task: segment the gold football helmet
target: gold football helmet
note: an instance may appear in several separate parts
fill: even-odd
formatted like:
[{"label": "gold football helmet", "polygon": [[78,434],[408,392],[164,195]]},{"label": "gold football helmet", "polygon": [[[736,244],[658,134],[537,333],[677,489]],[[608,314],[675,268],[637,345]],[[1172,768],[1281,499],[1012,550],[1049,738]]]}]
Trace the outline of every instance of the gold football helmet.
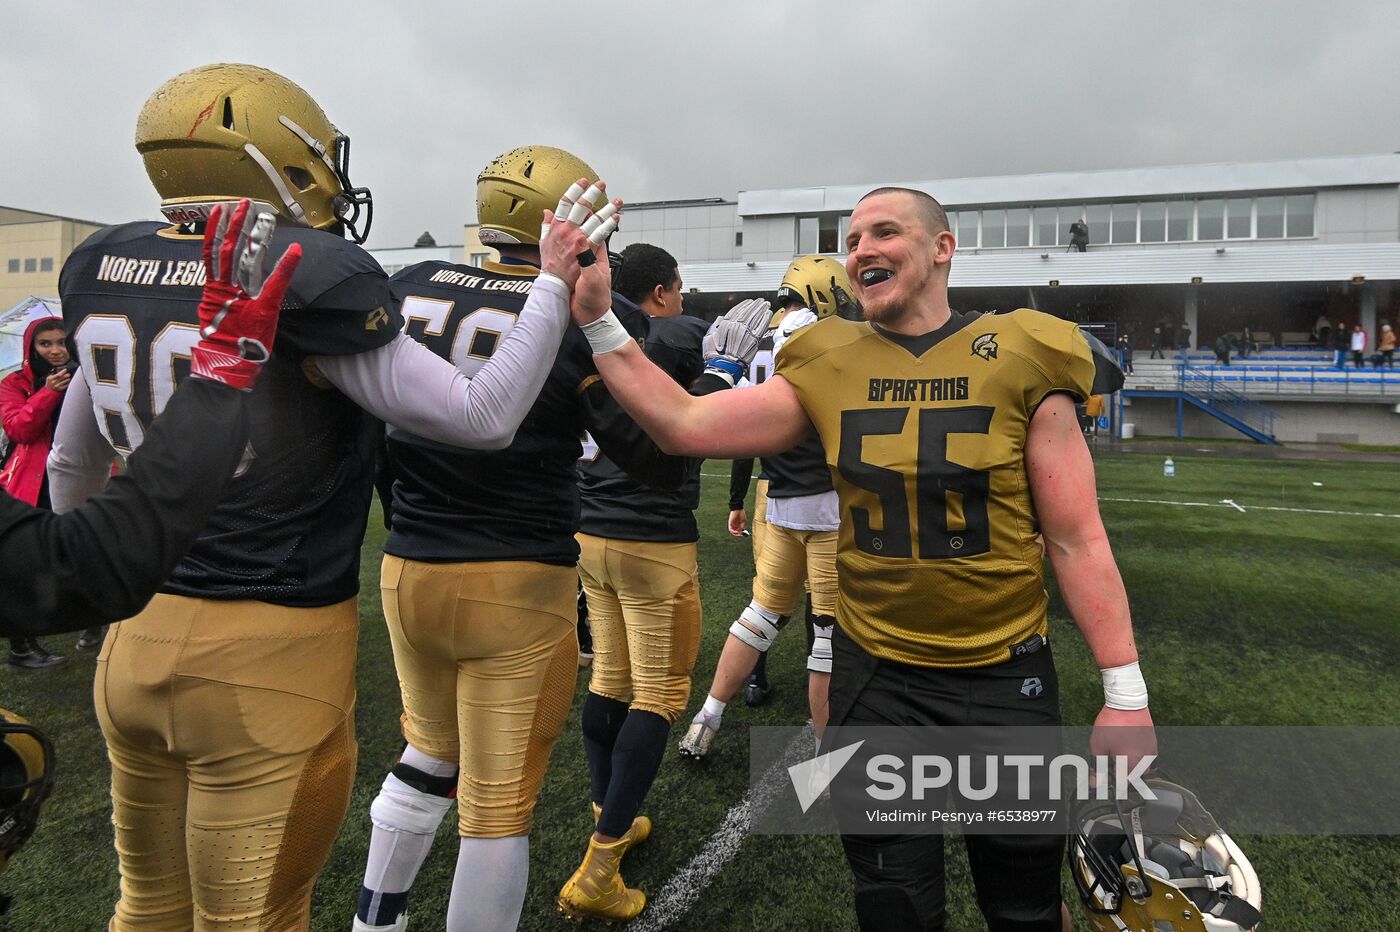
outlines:
[{"label": "gold football helmet", "polygon": [[52,788],[53,751],[51,743],[42,733],[16,714],[0,709],[0,871],[4,870],[11,859],[32,834],[37,824],[40,807]]},{"label": "gold football helmet", "polygon": [[[348,177],[350,141],[331,124],[318,104],[295,83],[267,69],[241,64],[215,64],[193,69],[170,79],[153,93],[140,112],[135,140],[153,184],[162,197],[162,212],[174,223],[202,222],[214,203],[248,197],[294,223],[319,229],[346,230],[358,244],[367,238],[372,221],[372,200],[368,189],[351,187]],[[362,207],[365,213],[363,231],[356,227]]]},{"label": "gold football helmet", "polygon": [[505,153],[493,160],[479,175],[477,181],[477,215],[480,226],[479,237],[483,244],[506,244],[539,245],[543,211],[555,208],[572,183],[585,176],[591,182],[598,177],[587,164],[567,151],[549,146],[524,146]]},{"label": "gold football helmet", "polygon": [[861,316],[859,305],[852,296],[854,292],[844,266],[831,257],[812,255],[798,258],[789,267],[784,275],[776,296],[775,307],[781,308],[790,300],[798,300],[821,319],[836,314],[848,319],[859,320]]},{"label": "gold football helmet", "polygon": [[1123,803],[1113,801],[1086,805],[1075,817],[1077,833],[1071,837],[1070,866],[1090,927],[1105,932],[1253,932],[1261,919],[1261,884],[1247,857],[1189,789],[1154,776],[1145,780],[1157,799],[1134,798]]}]

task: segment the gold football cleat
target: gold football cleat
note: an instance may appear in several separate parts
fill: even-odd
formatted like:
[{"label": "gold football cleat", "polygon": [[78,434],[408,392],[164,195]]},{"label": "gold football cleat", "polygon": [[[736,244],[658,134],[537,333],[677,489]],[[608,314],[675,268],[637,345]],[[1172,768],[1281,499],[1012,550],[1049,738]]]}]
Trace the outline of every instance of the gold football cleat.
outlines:
[{"label": "gold football cleat", "polygon": [[[632,847],[645,841],[649,838],[652,830],[652,822],[647,816],[637,815],[628,829],[619,840],[625,843],[623,847],[624,852]],[[592,806],[594,818],[596,825],[601,816],[601,807],[594,802]]]},{"label": "gold football cleat", "polygon": [[638,916],[646,904],[646,896],[640,889],[627,888],[620,874],[620,862],[626,847],[624,838],[606,845],[591,839],[582,864],[561,890],[557,902],[559,910],[568,918],[577,920],[596,919],[609,923],[626,922]]}]

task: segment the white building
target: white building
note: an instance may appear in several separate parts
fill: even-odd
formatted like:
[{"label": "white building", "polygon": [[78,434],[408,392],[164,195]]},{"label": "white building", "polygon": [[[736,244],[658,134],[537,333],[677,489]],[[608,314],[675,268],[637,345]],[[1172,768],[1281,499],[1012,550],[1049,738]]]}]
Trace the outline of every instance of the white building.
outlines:
[{"label": "white building", "polygon": [[[959,245],[950,277],[952,303],[960,310],[1004,310],[1026,305],[1085,323],[1102,323],[1129,334],[1138,351],[1147,351],[1153,328],[1189,329],[1191,346],[1209,349],[1220,335],[1250,329],[1261,346],[1309,348],[1319,316],[1348,330],[1359,322],[1374,343],[1380,322],[1400,323],[1400,154],[915,181],[886,182],[925,191],[942,202]],[[709,315],[741,296],[773,292],[792,258],[813,252],[842,256],[849,219],[858,199],[880,183],[740,192],[732,230],[725,225],[726,202],[670,202],[625,218],[622,243],[652,241],[677,255],[691,308]],[[1337,403],[1288,411],[1278,436],[1295,440],[1344,439],[1390,443],[1400,441],[1400,419],[1394,416],[1400,385],[1347,378],[1347,417],[1360,417],[1359,403],[1373,406],[1360,429],[1328,432],[1326,423]],[[1069,249],[1069,224],[1083,217],[1090,233],[1087,253]],[[1267,386],[1285,408],[1302,392],[1297,383],[1277,381]],[[738,255],[727,257],[715,247],[721,230],[729,230]],[[1317,351],[1296,361],[1325,368],[1331,358]],[[689,233],[707,228],[716,238]]]}]

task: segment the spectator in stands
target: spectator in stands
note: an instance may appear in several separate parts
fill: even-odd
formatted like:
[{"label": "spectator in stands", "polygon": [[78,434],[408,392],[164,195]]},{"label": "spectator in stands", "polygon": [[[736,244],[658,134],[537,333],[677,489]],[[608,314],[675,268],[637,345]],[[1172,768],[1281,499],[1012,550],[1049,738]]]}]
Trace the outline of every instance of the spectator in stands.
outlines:
[{"label": "spectator in stands", "polygon": [[1126,332],[1120,334],[1117,340],[1116,345],[1120,362],[1120,368],[1127,374],[1133,374],[1133,353],[1130,338]]},{"label": "spectator in stands", "polygon": [[[0,472],[0,488],[13,497],[28,504],[48,508],[47,457],[52,443],[53,431],[72,372],[65,340],[66,334],[62,318],[44,317],[32,321],[26,329],[23,340],[25,355],[21,367],[0,381],[0,421],[12,443],[8,458]],[[9,664],[22,669],[45,669],[63,666],[65,658],[51,653],[34,637],[11,637]]]},{"label": "spectator in stands", "polygon": [[1192,338],[1193,334],[1189,324],[1184,323],[1178,332],[1178,349],[1184,353],[1189,353],[1192,349]]},{"label": "spectator in stands", "polygon": [[1082,217],[1071,223],[1069,228],[1070,238],[1070,248],[1082,253],[1087,251],[1088,239],[1088,230],[1086,220]]},{"label": "spectator in stands", "polygon": [[1313,328],[1313,336],[1320,348],[1327,349],[1330,345],[1332,330],[1331,323],[1325,314],[1320,314]]},{"label": "spectator in stands", "polygon": [[1334,354],[1334,366],[1338,369],[1344,369],[1345,356],[1350,344],[1349,332],[1344,323],[1338,320],[1333,328],[1332,347]]},{"label": "spectator in stands", "polygon": [[1250,327],[1247,324],[1243,329],[1239,345],[1239,354],[1241,359],[1248,359],[1251,353],[1258,349]]},{"label": "spectator in stands", "polygon": [[1232,346],[1232,340],[1229,333],[1222,333],[1215,342],[1214,348],[1217,360],[1226,366],[1230,366],[1230,358]]},{"label": "spectator in stands", "polygon": [[1164,349],[1172,349],[1177,345],[1176,341],[1177,333],[1175,322],[1164,319],[1163,328],[1163,344]]},{"label": "spectator in stands", "polygon": [[1393,358],[1397,340],[1395,332],[1389,323],[1382,322],[1377,345],[1378,355],[1376,359],[1376,367],[1380,368],[1382,364],[1391,369],[1394,368]]},{"label": "spectator in stands", "polygon": [[1350,339],[1350,348],[1354,366],[1358,369],[1364,368],[1365,356],[1368,340],[1368,334],[1359,323],[1354,326]]},{"label": "spectator in stands", "polygon": [[1163,339],[1164,321],[1160,318],[1153,326],[1151,341],[1151,350],[1150,359],[1165,358],[1162,351],[1163,343]]}]

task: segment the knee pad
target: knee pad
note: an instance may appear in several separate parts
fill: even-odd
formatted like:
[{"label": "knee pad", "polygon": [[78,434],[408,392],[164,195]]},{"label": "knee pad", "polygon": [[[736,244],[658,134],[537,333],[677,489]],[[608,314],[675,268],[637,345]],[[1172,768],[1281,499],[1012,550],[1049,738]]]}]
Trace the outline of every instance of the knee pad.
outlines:
[{"label": "knee pad", "polygon": [[370,812],[372,824],[385,830],[424,834],[434,834],[445,816],[455,805],[457,776],[434,776],[399,762],[385,779],[380,792],[371,805]]},{"label": "knee pad", "polygon": [[811,628],[814,634],[807,665],[807,670],[815,672],[830,673],[832,669],[832,633],[836,618],[829,615],[813,615]]},{"label": "knee pad", "polygon": [[776,637],[788,621],[788,616],[780,616],[751,601],[731,627],[729,632],[744,643],[762,652],[767,652]]},{"label": "knee pad", "polygon": [[859,928],[863,930],[880,930],[884,932],[940,932],[945,928],[946,920],[944,916],[921,918],[912,898],[902,887],[882,886],[856,890],[854,899]]}]

